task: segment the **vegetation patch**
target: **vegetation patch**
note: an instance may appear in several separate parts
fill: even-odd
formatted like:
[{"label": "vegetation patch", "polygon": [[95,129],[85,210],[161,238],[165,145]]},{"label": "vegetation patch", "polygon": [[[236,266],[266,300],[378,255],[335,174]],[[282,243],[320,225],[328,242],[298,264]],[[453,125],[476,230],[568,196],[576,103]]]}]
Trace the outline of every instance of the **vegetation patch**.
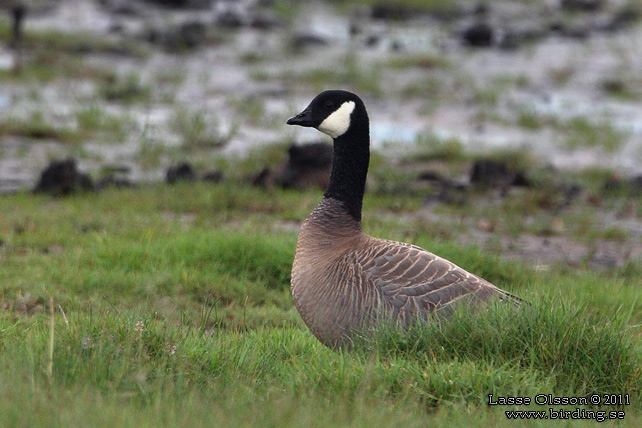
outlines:
[{"label": "vegetation patch", "polygon": [[187,150],[198,149],[216,148],[225,145],[232,137],[236,131],[236,127],[232,126],[226,133],[222,130],[217,118],[211,115],[206,116],[202,111],[179,108],[171,118],[169,125],[173,132],[180,136],[182,143],[182,148]]},{"label": "vegetation patch", "polygon": [[608,152],[613,152],[621,147],[627,138],[627,134],[623,131],[617,129],[608,123],[594,123],[586,118],[578,117],[570,120],[566,125],[567,134],[563,142],[564,146],[572,149],[581,148],[600,148]]},{"label": "vegetation patch", "polygon": [[447,68],[451,65],[447,58],[441,55],[434,55],[425,54],[421,55],[409,55],[399,56],[388,60],[387,65],[388,67],[401,69],[413,67],[424,69]]},{"label": "vegetation patch", "polygon": [[309,91],[310,87],[316,91],[321,91],[330,87],[346,87],[360,93],[368,93],[377,96],[382,94],[383,88],[381,85],[382,77],[382,69],[380,65],[376,64],[368,64],[353,52],[349,52],[345,57],[339,60],[343,67],[335,68],[331,69],[327,68],[322,68],[311,70],[305,70],[298,73],[287,72],[281,79],[291,83],[293,81],[305,84]]},{"label": "vegetation patch", "polygon": [[502,260],[438,235],[439,227],[397,218],[420,207],[418,196],[368,194],[364,203],[364,230],[376,236],[408,241],[428,249],[532,302],[517,309],[499,306],[414,329],[407,334],[387,329],[350,352],[334,352],[322,346],[308,331],[291,303],[289,277],[299,223],[319,201],[320,192],[266,191],[239,184],[180,183],[83,194],[59,200],[22,193],[0,197],[0,260],[0,362],[6,369],[0,377],[0,410],[7,421],[20,425],[43,426],[58,420],[98,427],[117,420],[120,426],[175,426],[178,420],[191,426],[211,426],[214,417],[246,427],[261,419],[277,426],[375,425],[380,426],[424,426],[458,411],[480,421],[504,423],[505,415],[487,406],[487,395],[586,394],[592,392],[629,393],[633,404],[625,408],[627,422],[638,422],[640,381],[638,288],[625,273],[605,275],[568,271],[536,272],[518,263]]},{"label": "vegetation patch", "polygon": [[140,75],[134,72],[121,76],[116,76],[112,79],[107,80],[103,82],[100,88],[100,93],[105,100],[113,102],[117,102],[125,104],[130,104],[149,100],[151,93],[151,88],[142,82]]},{"label": "vegetation patch", "polygon": [[[583,397],[592,393],[609,395],[611,391],[626,391],[638,397],[642,383],[637,373],[642,360],[633,340],[626,328],[635,305],[616,313],[611,320],[587,312],[585,308],[570,305],[558,300],[536,301],[533,305],[524,304],[518,309],[505,305],[498,305],[471,315],[461,311],[451,318],[417,326],[408,334],[395,329],[383,330],[370,341],[370,346],[388,358],[407,357],[428,359],[431,365],[450,362],[468,362],[530,372],[516,378],[536,380],[541,377],[549,378],[549,387],[560,394],[567,393]],[[481,389],[470,395],[474,397],[486,397],[488,393],[497,394],[498,384],[489,376],[487,384],[477,384]],[[501,385],[500,390],[514,390],[517,396],[527,395],[528,391],[520,390],[524,385],[520,382],[512,385]]]},{"label": "vegetation patch", "polygon": [[112,70],[93,66],[85,62],[78,56],[65,53],[60,53],[42,49],[28,55],[17,70],[4,69],[0,71],[0,81],[21,82],[28,81],[47,82],[59,79],[89,79],[99,82],[104,82],[109,81],[115,78]]},{"label": "vegetation patch", "polygon": [[75,143],[79,141],[81,136],[76,130],[70,127],[53,125],[45,119],[41,112],[33,112],[30,117],[25,119],[21,118],[8,116],[0,118],[0,135],[22,137],[37,140],[54,140],[66,143]]}]

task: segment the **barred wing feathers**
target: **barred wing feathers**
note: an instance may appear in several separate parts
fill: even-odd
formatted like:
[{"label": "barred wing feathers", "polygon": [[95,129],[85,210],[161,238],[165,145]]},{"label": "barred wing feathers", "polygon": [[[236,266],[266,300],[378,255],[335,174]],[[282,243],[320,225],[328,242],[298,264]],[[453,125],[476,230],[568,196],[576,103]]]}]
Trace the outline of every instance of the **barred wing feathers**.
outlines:
[{"label": "barred wing feathers", "polygon": [[383,306],[392,312],[393,318],[407,320],[418,316],[424,318],[431,312],[451,312],[454,304],[468,302],[475,304],[495,298],[520,304],[520,299],[498,288],[487,281],[468,272],[451,262],[416,246],[393,241],[377,240],[379,245],[373,245],[358,254],[357,261],[361,268],[363,278],[371,283],[379,293]]}]

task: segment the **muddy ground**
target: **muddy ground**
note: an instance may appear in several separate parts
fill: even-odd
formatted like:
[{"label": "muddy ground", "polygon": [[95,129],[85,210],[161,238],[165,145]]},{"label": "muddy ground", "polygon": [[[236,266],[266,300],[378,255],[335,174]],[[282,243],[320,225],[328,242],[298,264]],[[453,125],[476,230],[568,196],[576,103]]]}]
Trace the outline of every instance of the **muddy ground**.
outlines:
[{"label": "muddy ground", "polygon": [[[606,170],[621,178],[642,175],[642,27],[637,2],[491,2],[484,8],[473,2],[448,3],[438,10],[364,1],[352,6],[337,2],[244,1],[180,2],[180,7],[161,6],[153,2],[43,0],[31,9],[26,21],[24,45],[17,50],[0,43],[0,177],[1,191],[33,187],[40,172],[52,158],[77,157],[81,169],[96,177],[113,168],[126,170],[134,182],[162,180],[167,167],[186,160],[205,170],[221,163],[221,159],[244,157],[255,148],[277,143],[318,141],[318,134],[284,125],[287,118],[301,110],[318,91],[338,86],[358,92],[367,103],[372,123],[372,146],[393,166],[402,164],[401,159],[454,142],[466,153],[488,154],[506,150],[524,153],[539,166],[567,172],[590,169]],[[637,212],[625,218],[616,209],[595,206],[595,227],[620,227],[625,237],[587,242],[569,233],[498,235],[483,214],[459,223],[458,240],[531,262],[542,268],[558,262],[602,268],[621,267],[642,254],[642,222]],[[429,203],[416,216],[447,226],[454,220]],[[5,17],[4,35],[8,41],[9,16]],[[592,199],[589,191],[578,201]]]}]

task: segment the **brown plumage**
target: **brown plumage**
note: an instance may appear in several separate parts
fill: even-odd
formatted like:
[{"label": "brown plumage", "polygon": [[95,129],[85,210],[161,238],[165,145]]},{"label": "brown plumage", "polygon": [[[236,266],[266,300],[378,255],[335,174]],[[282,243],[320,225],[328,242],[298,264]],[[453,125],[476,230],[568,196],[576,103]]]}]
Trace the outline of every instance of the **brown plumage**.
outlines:
[{"label": "brown plumage", "polygon": [[[322,200],[303,224],[298,240],[292,272],[292,294],[295,305],[305,323],[320,341],[329,347],[341,347],[350,344],[355,334],[367,334],[368,330],[382,321],[391,320],[404,326],[421,319],[426,320],[431,313],[447,314],[463,303],[469,306],[495,299],[512,301],[518,303],[519,299],[448,261],[414,245],[374,238],[364,233],[361,228],[361,208],[369,155],[368,117],[362,102],[356,95],[343,91],[326,91],[316,97],[304,112],[288,121],[288,123],[316,127],[334,137],[334,153],[331,183]],[[333,117],[332,113],[340,110],[349,117]],[[354,103],[348,108],[343,108],[347,103]]]}]

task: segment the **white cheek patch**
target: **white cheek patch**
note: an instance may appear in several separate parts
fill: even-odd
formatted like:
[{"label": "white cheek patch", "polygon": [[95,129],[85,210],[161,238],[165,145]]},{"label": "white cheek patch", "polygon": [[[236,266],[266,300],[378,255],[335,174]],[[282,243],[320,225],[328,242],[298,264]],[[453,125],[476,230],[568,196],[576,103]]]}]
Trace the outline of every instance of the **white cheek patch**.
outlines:
[{"label": "white cheek patch", "polygon": [[350,118],[355,106],[355,101],[346,101],[338,109],[331,114],[318,126],[318,130],[334,138],[338,137],[346,132],[350,126]]}]

